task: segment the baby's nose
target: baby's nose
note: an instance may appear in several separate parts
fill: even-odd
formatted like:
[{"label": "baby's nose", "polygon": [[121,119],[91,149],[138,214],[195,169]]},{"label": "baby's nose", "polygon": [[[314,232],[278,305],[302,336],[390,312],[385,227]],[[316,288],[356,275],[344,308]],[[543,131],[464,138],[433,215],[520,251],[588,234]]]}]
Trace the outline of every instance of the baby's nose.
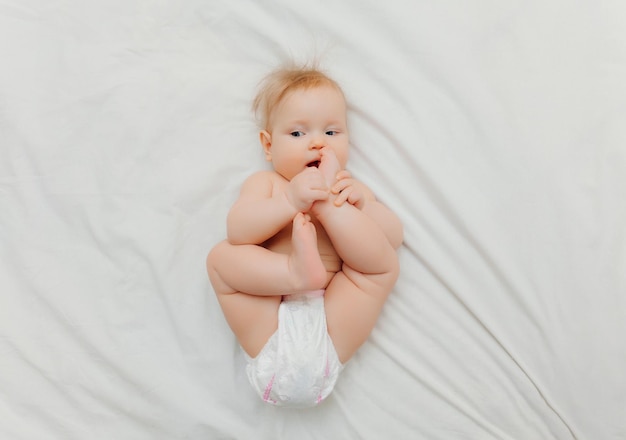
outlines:
[{"label": "baby's nose", "polygon": [[312,149],[322,149],[325,145],[324,139],[320,137],[316,137],[311,140],[310,147]]}]

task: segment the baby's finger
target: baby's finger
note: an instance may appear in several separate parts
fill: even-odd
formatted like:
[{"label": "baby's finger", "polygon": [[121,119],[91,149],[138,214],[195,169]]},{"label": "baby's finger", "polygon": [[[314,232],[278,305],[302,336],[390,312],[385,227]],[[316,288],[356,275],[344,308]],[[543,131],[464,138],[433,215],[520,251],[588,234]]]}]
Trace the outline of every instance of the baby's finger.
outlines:
[{"label": "baby's finger", "polygon": [[352,190],[347,199],[350,204],[355,204],[361,197],[360,192],[355,190]]},{"label": "baby's finger", "polygon": [[353,183],[352,179],[347,178],[349,179],[345,179],[341,180],[334,184],[331,190],[334,194],[338,194],[346,188],[352,185]]},{"label": "baby's finger", "polygon": [[356,190],[352,192],[351,193],[348,198],[348,202],[353,205],[359,209],[362,209],[365,201],[364,201],[362,193]]},{"label": "baby's finger", "polygon": [[344,190],[338,194],[334,202],[335,206],[340,206],[349,199],[351,193],[352,193],[353,189],[350,187]]},{"label": "baby's finger", "polygon": [[336,176],[337,181],[338,180],[347,179],[351,177],[351,176],[350,172],[344,169],[344,170],[339,171]]}]

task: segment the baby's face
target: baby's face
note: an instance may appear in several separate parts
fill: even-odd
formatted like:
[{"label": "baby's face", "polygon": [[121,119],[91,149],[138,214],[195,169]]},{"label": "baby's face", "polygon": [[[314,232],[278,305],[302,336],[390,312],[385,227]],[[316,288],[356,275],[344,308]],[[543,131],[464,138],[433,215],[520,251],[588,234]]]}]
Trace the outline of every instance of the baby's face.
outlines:
[{"label": "baby's face", "polygon": [[[261,139],[267,158],[272,161],[275,170],[289,181],[308,166],[319,166],[320,151],[324,146],[334,150],[343,170],[348,160],[349,144],[345,99],[340,91],[331,86],[322,86],[306,90],[296,90],[288,94],[279,104],[272,114],[270,131],[261,132]],[[264,142],[264,132],[267,140]]]}]

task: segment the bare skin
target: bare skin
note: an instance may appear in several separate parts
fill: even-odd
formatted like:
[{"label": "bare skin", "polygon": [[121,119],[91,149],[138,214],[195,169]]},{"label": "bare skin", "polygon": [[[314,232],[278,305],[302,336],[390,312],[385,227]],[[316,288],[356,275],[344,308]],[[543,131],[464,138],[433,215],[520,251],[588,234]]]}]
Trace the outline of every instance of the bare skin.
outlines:
[{"label": "bare skin", "polygon": [[[359,209],[349,204],[338,207],[333,204],[335,196],[323,201],[317,201],[311,211],[313,218],[300,213],[263,247],[254,245],[232,245],[225,241],[216,246],[207,258],[207,270],[226,318],[244,350],[253,358],[257,355],[278,326],[277,313],[282,296],[298,292],[325,288],[325,306],[328,330],[341,362],[345,363],[368,337],[398,274],[398,264],[395,250],[380,226]],[[272,188],[285,186],[286,182],[279,176],[273,176]],[[326,173],[326,179],[335,174],[336,164],[328,171],[320,164],[320,172]],[[368,200],[372,205],[378,202]]]},{"label": "bare skin", "polygon": [[[378,202],[367,187],[354,179],[343,168],[348,154],[338,156],[347,145],[336,136],[311,136],[311,142],[304,147],[305,159],[290,159],[293,171],[260,172],[250,177],[243,185],[239,199],[229,214],[229,239],[217,244],[207,257],[207,271],[225,316],[243,349],[254,358],[278,327],[278,308],[283,295],[325,288],[325,307],[328,331],[341,362],[346,363],[371,333],[384,303],[398,276],[398,261],[396,251],[402,240],[402,226],[394,214]],[[271,141],[276,145],[280,127],[276,127]],[[335,97],[326,93],[320,101],[325,104]],[[318,159],[318,168],[310,166],[311,157]],[[308,94],[306,103],[315,102],[316,96]]]}]

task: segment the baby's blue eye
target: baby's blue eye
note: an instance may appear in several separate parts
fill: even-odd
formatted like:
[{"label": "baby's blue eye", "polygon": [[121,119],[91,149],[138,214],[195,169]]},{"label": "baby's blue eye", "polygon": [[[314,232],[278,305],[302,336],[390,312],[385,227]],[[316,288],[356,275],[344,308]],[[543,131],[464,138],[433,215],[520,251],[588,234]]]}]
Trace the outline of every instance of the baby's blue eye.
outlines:
[{"label": "baby's blue eye", "polygon": [[327,131],[325,134],[329,136],[333,136],[338,133],[335,131],[330,130],[332,131]]},{"label": "baby's blue eye", "polygon": [[295,131],[291,133],[291,136],[295,137],[299,137],[303,135],[303,134],[305,134],[300,131]]}]

